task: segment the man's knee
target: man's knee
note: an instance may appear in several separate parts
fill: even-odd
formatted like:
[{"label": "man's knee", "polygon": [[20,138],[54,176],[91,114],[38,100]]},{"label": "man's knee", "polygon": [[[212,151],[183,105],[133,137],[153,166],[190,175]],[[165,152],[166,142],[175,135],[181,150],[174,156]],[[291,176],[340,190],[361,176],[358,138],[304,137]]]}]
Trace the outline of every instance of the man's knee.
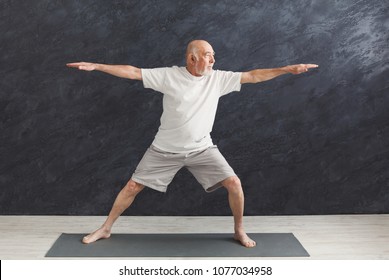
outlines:
[{"label": "man's knee", "polygon": [[136,182],[131,179],[127,182],[127,183],[123,189],[127,194],[128,195],[134,195],[138,194],[142,189],[143,191],[144,186]]},{"label": "man's knee", "polygon": [[237,191],[241,190],[241,183],[240,179],[236,176],[232,176],[222,181],[222,185],[229,191]]}]

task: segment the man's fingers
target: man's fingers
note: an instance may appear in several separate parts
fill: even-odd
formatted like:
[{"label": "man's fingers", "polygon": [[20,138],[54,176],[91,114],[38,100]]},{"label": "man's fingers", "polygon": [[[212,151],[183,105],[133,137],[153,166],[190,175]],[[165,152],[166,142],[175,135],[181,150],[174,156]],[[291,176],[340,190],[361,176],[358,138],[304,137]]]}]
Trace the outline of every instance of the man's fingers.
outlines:
[{"label": "man's fingers", "polygon": [[313,64],[305,64],[305,67],[308,68],[315,68],[319,67],[319,65]]},{"label": "man's fingers", "polygon": [[69,67],[76,68],[80,70],[83,70],[90,71],[94,70],[94,67],[92,63],[81,62],[78,62],[74,63],[67,63],[66,65]]},{"label": "man's fingers", "polygon": [[68,67],[81,69],[82,66],[85,66],[85,63],[78,62],[76,63],[68,63],[66,64]]},{"label": "man's fingers", "polygon": [[310,68],[315,68],[320,67],[316,64],[295,64],[297,65],[293,65],[289,66],[290,72],[290,73],[295,74],[300,74],[306,72],[308,72]]},{"label": "man's fingers", "polygon": [[319,66],[315,64],[300,64],[297,68],[298,73],[308,72],[310,68],[316,68]]},{"label": "man's fingers", "polygon": [[77,63],[67,63],[66,66],[76,68],[78,68],[79,64]]}]

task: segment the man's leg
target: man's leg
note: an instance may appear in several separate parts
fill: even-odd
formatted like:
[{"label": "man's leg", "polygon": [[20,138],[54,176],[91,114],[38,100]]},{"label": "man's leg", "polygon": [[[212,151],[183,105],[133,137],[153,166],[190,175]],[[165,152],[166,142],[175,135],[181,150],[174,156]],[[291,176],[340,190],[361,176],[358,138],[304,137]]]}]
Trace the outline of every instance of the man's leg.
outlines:
[{"label": "man's leg", "polygon": [[234,232],[235,230],[234,238],[239,241],[240,241],[243,246],[248,247],[252,247],[256,246],[256,242],[249,238],[245,232],[243,228],[243,222],[244,200],[244,196],[243,191],[240,180],[237,176],[232,176],[222,181],[222,185],[227,189],[228,193],[229,204],[233,214],[234,220]]},{"label": "man's leg", "polygon": [[91,243],[104,238],[109,238],[111,234],[111,230],[114,223],[118,218],[132,203],[139,192],[144,189],[144,186],[133,181],[134,180],[129,180],[128,182],[118,195],[108,216],[106,220],[102,226],[94,232],[84,237],[82,241],[87,244]]}]

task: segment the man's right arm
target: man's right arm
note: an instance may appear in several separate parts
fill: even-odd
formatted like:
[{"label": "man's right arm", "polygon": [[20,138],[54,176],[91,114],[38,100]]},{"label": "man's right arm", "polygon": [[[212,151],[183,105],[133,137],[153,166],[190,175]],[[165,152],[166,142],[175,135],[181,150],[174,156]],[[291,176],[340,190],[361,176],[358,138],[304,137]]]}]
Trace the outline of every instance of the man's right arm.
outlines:
[{"label": "man's right arm", "polygon": [[103,72],[112,75],[122,78],[125,78],[135,80],[142,80],[142,74],[141,69],[130,65],[111,65],[94,63],[84,62],[77,62],[75,63],[71,63],[65,64],[69,67],[76,68],[80,70],[89,71],[93,71],[95,70]]}]

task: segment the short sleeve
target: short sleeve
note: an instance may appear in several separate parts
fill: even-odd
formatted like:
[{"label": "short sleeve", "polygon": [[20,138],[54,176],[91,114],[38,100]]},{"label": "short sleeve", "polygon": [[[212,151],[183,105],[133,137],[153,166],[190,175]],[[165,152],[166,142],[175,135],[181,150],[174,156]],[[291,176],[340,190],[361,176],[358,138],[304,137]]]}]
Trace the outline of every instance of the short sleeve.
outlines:
[{"label": "short sleeve", "polygon": [[223,71],[217,70],[218,80],[220,84],[220,96],[222,96],[234,91],[240,91],[241,87],[241,72]]},{"label": "short sleeve", "polygon": [[141,69],[142,73],[142,77],[144,88],[148,88],[152,89],[156,91],[162,92],[164,87],[165,80],[166,74],[166,69],[168,68],[156,68],[152,69]]}]

